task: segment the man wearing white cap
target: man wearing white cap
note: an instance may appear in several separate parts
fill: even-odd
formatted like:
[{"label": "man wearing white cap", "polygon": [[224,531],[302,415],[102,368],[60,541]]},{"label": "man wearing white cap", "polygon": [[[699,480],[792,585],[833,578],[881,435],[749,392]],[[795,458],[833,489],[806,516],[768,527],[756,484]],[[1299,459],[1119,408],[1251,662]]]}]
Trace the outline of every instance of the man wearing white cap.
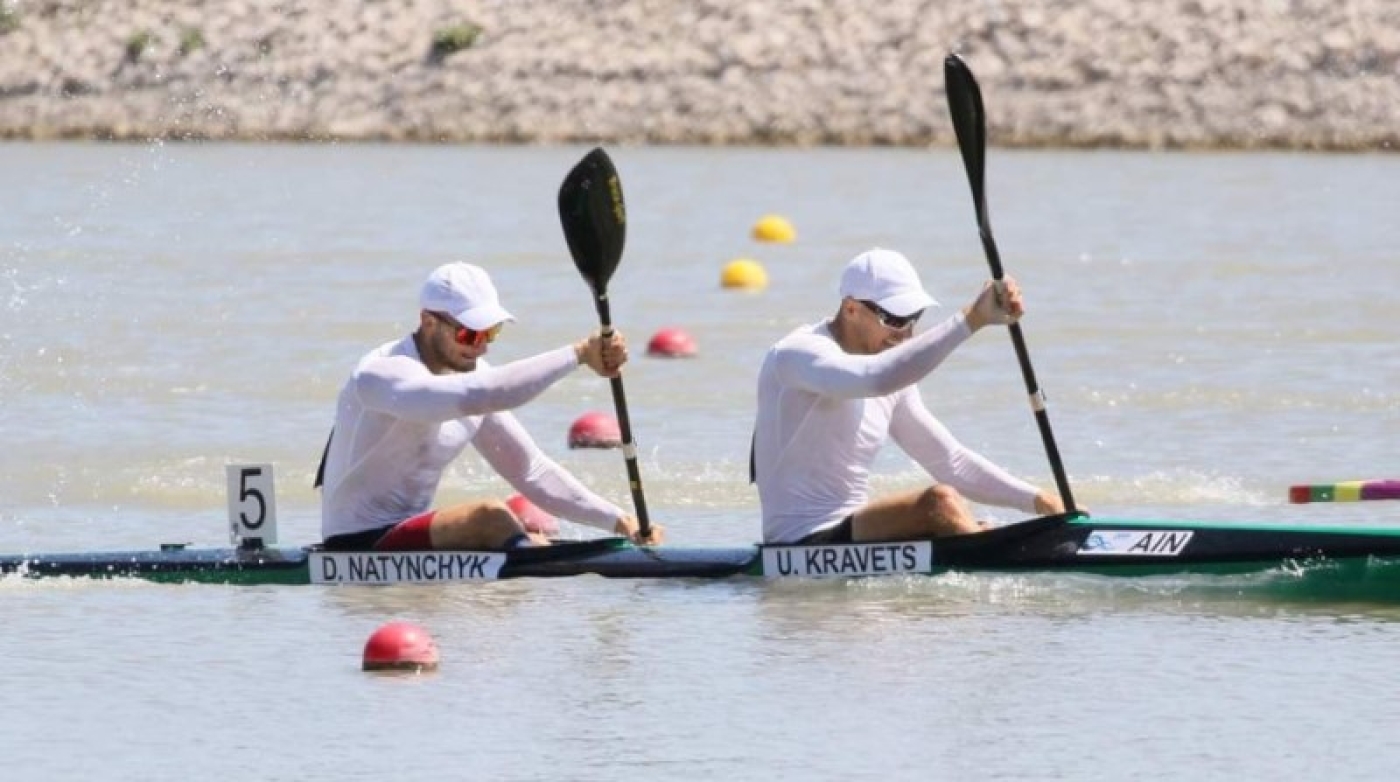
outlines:
[{"label": "man wearing white cap", "polygon": [[646,541],[639,540],[637,522],[614,504],[596,495],[541,451],[510,411],[528,402],[582,364],[604,377],[615,377],[627,358],[626,342],[619,333],[606,340],[596,334],[570,345],[493,368],[483,358],[505,323],[515,319],[500,303],[496,290],[485,270],[465,263],[451,263],[435,269],[421,288],[418,330],[374,350],[362,358],[339,394],[335,425],[323,464],[322,527],[325,547],[332,550],[505,549],[531,541],[521,522],[500,499],[473,501],[434,510],[430,507],[446,466],[470,444],[521,494],[548,513],[628,536],[638,542],[660,542],[658,527]]},{"label": "man wearing white cap", "polygon": [[[973,302],[922,334],[912,334],[920,315],[938,303],[925,291],[913,266],[899,253],[875,247],[848,262],[840,282],[840,306],[834,317],[797,329],[770,348],[760,370],[752,468],[761,500],[765,543],[828,543],[896,540],[973,532],[981,529],[963,498],[1038,514],[1062,513],[1061,500],[1016,478],[960,443],[926,408],[916,385],[972,334],[984,326],[1012,324],[1023,315],[1023,299],[1015,281],[1007,277],[999,286],[989,281]],[[931,486],[877,499],[869,497],[869,468],[886,439],[891,439],[938,482]]]}]

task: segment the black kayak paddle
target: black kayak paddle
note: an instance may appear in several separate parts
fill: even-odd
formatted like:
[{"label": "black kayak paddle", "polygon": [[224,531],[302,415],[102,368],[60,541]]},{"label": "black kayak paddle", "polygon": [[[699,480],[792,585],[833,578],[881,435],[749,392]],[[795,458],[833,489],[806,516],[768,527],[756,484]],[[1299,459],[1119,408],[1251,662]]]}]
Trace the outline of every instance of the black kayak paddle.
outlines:
[{"label": "black kayak paddle", "polygon": [[[582,158],[565,177],[558,194],[558,208],[564,234],[576,267],[593,292],[603,337],[613,334],[607,288],[608,282],[620,262],[626,235],[626,212],[619,175],[608,155],[600,148],[595,148]],[[641,536],[646,539],[651,529],[646,506],[621,376],[610,379],[611,390],[619,426],[631,493]]]},{"label": "black kayak paddle", "polygon": [[[969,67],[957,54],[949,54],[944,65],[947,100],[959,147],[971,188],[981,240],[994,281],[1003,279],[1004,273],[988,216],[984,183],[986,137],[986,120],[980,88]],[[1071,490],[1049,421],[1045,395],[1038,385],[1019,323],[1012,323],[1009,329],[1041,436],[1066,513],[1071,515],[1076,512]]]}]

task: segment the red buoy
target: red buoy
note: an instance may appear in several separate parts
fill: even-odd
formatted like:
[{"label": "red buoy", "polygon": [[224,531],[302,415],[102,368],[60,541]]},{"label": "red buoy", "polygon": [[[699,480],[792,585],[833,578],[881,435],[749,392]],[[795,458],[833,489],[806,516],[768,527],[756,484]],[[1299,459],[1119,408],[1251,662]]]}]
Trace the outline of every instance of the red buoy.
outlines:
[{"label": "red buoy", "polygon": [[615,418],[600,412],[589,412],[578,418],[572,425],[568,434],[568,443],[570,448],[612,448],[621,446],[621,435],[619,426]]},{"label": "red buoy", "polygon": [[367,671],[400,671],[419,672],[436,670],[439,663],[439,654],[436,644],[429,634],[419,626],[405,622],[391,622],[380,627],[369,637],[364,649],[362,670]]},{"label": "red buoy", "polygon": [[648,345],[648,355],[662,357],[694,357],[697,352],[697,346],[692,336],[680,328],[663,328],[654,335]]},{"label": "red buoy", "polygon": [[558,524],[556,519],[548,513],[541,509],[524,496],[517,493],[507,499],[505,503],[530,533],[552,535],[558,533]]}]

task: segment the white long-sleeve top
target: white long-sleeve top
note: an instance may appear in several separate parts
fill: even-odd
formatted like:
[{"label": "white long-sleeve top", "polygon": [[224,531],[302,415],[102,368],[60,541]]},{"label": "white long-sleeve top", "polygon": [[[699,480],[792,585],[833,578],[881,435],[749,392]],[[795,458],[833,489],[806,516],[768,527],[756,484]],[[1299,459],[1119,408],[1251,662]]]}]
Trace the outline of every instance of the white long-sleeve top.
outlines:
[{"label": "white long-sleeve top", "polygon": [[960,312],[923,333],[876,355],[856,355],[845,352],[835,340],[830,319],[795,330],[768,350],[759,374],[754,456],[765,542],[790,543],[837,524],[869,501],[869,467],[887,439],[891,439],[936,480],[954,487],[973,501],[1035,513],[1036,489],[960,443],[925,407],[916,384],[972,334]]},{"label": "white long-sleeve top", "polygon": [[480,358],[472,372],[435,375],[423,364],[411,335],[386,344],[363,356],[339,394],[335,425],[326,461],[322,497],[322,537],[360,532],[391,525],[429,510],[446,466],[471,444],[508,483],[547,513],[611,531],[624,511],[592,492],[541,451],[510,410],[530,401],[578,366],[573,347],[565,347],[494,368]]}]

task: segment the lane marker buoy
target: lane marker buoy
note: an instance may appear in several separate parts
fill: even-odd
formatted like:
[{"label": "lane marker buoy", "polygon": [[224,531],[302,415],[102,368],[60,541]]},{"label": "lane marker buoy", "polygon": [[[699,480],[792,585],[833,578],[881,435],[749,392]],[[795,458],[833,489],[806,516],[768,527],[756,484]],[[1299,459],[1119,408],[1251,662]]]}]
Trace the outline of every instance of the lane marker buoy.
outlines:
[{"label": "lane marker buoy", "polygon": [[697,346],[690,334],[678,328],[664,328],[655,333],[648,345],[648,355],[660,357],[694,357],[697,352]]},{"label": "lane marker buoy", "polygon": [[751,232],[754,239],[762,242],[781,243],[790,243],[796,240],[796,230],[787,219],[779,215],[770,214],[762,217],[754,225]]},{"label": "lane marker buoy", "polygon": [[380,627],[368,639],[364,647],[362,667],[363,671],[421,672],[435,671],[439,664],[439,655],[435,640],[422,628],[409,622],[391,622]]},{"label": "lane marker buoy", "polygon": [[740,258],[731,261],[724,266],[721,275],[721,284],[723,288],[752,290],[759,290],[766,287],[768,280],[766,272],[758,262],[747,258]]},{"label": "lane marker buoy", "polygon": [[1291,486],[1289,490],[1290,502],[1295,503],[1367,501],[1378,500],[1400,500],[1400,480],[1358,480],[1324,484],[1308,484]]},{"label": "lane marker buoy", "polygon": [[616,419],[609,415],[599,412],[588,412],[579,417],[571,426],[568,433],[568,443],[570,448],[612,448],[621,446],[621,433]]},{"label": "lane marker buoy", "polygon": [[557,534],[559,529],[557,519],[540,508],[523,495],[515,493],[506,500],[506,504],[529,532],[538,534],[551,535]]}]

